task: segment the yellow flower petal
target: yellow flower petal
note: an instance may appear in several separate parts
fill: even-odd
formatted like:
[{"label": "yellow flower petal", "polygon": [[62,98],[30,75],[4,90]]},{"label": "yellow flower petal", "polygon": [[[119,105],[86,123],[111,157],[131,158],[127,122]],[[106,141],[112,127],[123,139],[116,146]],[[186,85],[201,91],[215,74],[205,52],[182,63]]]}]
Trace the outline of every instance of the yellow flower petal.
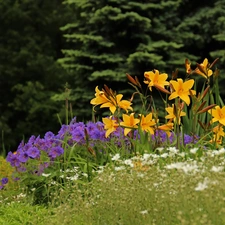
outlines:
[{"label": "yellow flower petal", "polygon": [[190,103],[190,98],[186,93],[185,95],[184,93],[179,96],[188,106]]},{"label": "yellow flower petal", "polygon": [[158,70],[154,70],[154,72],[152,71],[146,72],[145,71],[144,76],[146,80],[143,82],[149,85],[148,86],[150,90],[151,91],[152,91],[152,87],[156,85],[163,88],[167,85],[169,85],[169,82],[165,80],[169,77],[168,76],[166,73],[161,74],[160,75]]},{"label": "yellow flower petal", "polygon": [[112,132],[116,131],[116,130],[119,125],[115,119],[111,119],[113,118],[111,117],[107,118],[103,118],[102,120],[104,124],[104,129],[106,130],[105,137],[107,138]]},{"label": "yellow flower petal", "polygon": [[134,113],[129,114],[131,115],[123,114],[122,118],[123,116],[123,120],[120,124],[120,125],[125,127],[124,129],[124,133],[125,137],[132,129],[130,128],[138,128],[137,124],[141,121],[140,120],[135,118],[134,117]]},{"label": "yellow flower petal", "polygon": [[151,133],[149,134],[154,134],[154,132],[153,125],[154,127],[156,123],[154,119],[152,119],[152,113],[148,113],[150,114],[146,115],[146,117],[143,115],[141,115],[140,124],[140,126],[143,131],[147,131]]},{"label": "yellow flower petal", "polygon": [[189,80],[184,82],[183,81],[182,79],[178,78],[177,81],[172,80],[172,81],[169,82],[172,84],[174,91],[169,97],[169,100],[171,100],[177,97],[180,97],[188,106],[190,103],[190,98],[189,96],[191,91],[192,96],[193,95],[196,93],[192,90],[189,90],[193,87],[194,83],[194,80],[192,79]]},{"label": "yellow flower petal", "polygon": [[103,104],[99,107],[102,108],[109,108],[112,113],[113,114],[114,114],[116,110],[116,106],[111,103],[112,102],[108,102]]},{"label": "yellow flower petal", "polygon": [[175,92],[174,92],[169,96],[169,100],[171,100],[178,97],[179,95]]}]

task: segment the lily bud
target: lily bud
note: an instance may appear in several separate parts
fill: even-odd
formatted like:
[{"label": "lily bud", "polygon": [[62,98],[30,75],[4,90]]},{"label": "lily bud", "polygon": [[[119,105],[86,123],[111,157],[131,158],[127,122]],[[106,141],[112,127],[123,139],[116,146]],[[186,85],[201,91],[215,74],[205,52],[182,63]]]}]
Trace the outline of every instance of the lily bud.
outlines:
[{"label": "lily bud", "polygon": [[188,59],[185,59],[185,63],[186,73],[189,75],[192,73],[191,64]]},{"label": "lily bud", "polygon": [[206,89],[204,91],[201,97],[202,100],[206,95],[208,92],[210,88],[210,85],[208,85]]},{"label": "lily bud", "polygon": [[137,77],[138,76],[135,76],[135,80],[137,83],[139,88],[141,88],[141,85]]},{"label": "lily bud", "polygon": [[211,109],[215,107],[216,105],[217,104],[214,104],[210,105],[201,110],[196,113],[200,114],[206,112]]},{"label": "lily bud", "polygon": [[202,65],[197,63],[197,67],[200,71],[201,72],[204,74],[205,74],[206,77],[208,77],[207,71],[203,68],[205,67],[200,66]]},{"label": "lily bud", "polygon": [[177,79],[178,73],[178,69],[176,69],[176,70],[172,72],[172,78],[173,80]]},{"label": "lily bud", "polygon": [[206,103],[206,101],[203,101],[197,110],[197,112],[201,111]]},{"label": "lily bud", "polygon": [[209,67],[210,68],[211,68],[218,62],[219,58],[216,58],[213,62]]},{"label": "lily bud", "polygon": [[156,84],[154,84],[154,87],[158,89],[158,90],[167,94],[171,94],[169,91],[162,87]]},{"label": "lily bud", "polygon": [[138,86],[137,81],[136,83],[135,79],[133,79],[127,72],[126,75],[129,81],[136,86]]}]

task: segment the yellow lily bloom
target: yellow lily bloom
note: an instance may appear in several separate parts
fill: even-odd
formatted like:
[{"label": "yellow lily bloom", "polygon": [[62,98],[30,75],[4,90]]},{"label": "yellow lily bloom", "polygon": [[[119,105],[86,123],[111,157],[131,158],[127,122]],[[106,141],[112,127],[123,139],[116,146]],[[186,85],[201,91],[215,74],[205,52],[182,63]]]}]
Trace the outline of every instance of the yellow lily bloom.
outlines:
[{"label": "yellow lily bloom", "polygon": [[213,128],[213,132],[218,136],[220,137],[224,137],[225,135],[223,128],[221,125],[219,125]]},{"label": "yellow lily bloom", "polygon": [[189,80],[184,82],[183,81],[182,79],[178,78],[177,81],[171,80],[170,83],[172,84],[174,91],[169,97],[169,100],[171,100],[175,98],[180,97],[188,106],[190,103],[190,96],[189,98],[190,92],[194,95],[197,93],[193,90],[191,90],[194,84],[194,80],[192,79]]},{"label": "yellow lily bloom", "polygon": [[[172,119],[175,123],[177,118],[177,117],[174,113],[175,111],[174,104],[172,104],[172,107],[167,107],[165,108],[168,113],[168,115],[164,117],[167,119]],[[175,113],[178,115],[179,121],[178,119],[178,124],[180,124],[181,116],[185,116],[187,114],[184,112],[180,110],[182,109],[178,108],[177,109],[178,112]]]},{"label": "yellow lily bloom", "polygon": [[110,118],[103,118],[102,120],[104,124],[104,129],[106,130],[105,137],[107,138],[112,132],[116,131],[116,130],[119,125],[115,119],[112,119],[112,116],[108,117]]},{"label": "yellow lily bloom", "polygon": [[140,124],[141,129],[144,131],[146,131],[150,133],[150,134],[154,134],[154,128],[153,128],[156,124],[155,119],[152,119],[152,113],[148,113],[150,114],[146,115],[146,117],[143,115],[141,115]]},{"label": "yellow lily bloom", "polygon": [[165,73],[159,74],[159,71],[158,70],[154,70],[154,72],[152,71],[146,72],[145,71],[144,76],[146,80],[144,82],[146,85],[147,83],[150,90],[151,91],[152,91],[152,87],[156,85],[158,85],[160,87],[165,88],[163,87],[170,84],[168,83],[170,82],[166,81],[168,77],[169,76]]},{"label": "yellow lily bloom", "polygon": [[118,107],[124,109],[126,112],[127,114],[128,110],[134,111],[133,110],[132,106],[131,108],[132,103],[130,101],[126,100],[120,100],[122,101],[118,101]]},{"label": "yellow lily bloom", "polygon": [[93,105],[97,105],[105,103],[109,101],[109,99],[105,96],[104,92],[99,90],[98,87],[99,86],[96,86],[95,91],[96,92],[95,95],[96,97],[91,100],[90,103]]},{"label": "yellow lily bloom", "polygon": [[217,125],[217,126],[213,128],[214,136],[213,134],[213,138],[214,139],[210,140],[210,143],[222,144],[222,140],[225,134],[223,128],[221,124]]},{"label": "yellow lily bloom", "polygon": [[212,123],[217,122],[217,121],[221,124],[225,126],[225,107],[224,105],[221,109],[220,106],[216,106],[215,109],[211,109],[208,111],[214,118],[212,119]]},{"label": "yellow lily bloom", "polygon": [[171,135],[170,131],[173,129],[173,125],[175,125],[173,123],[169,121],[168,123],[157,127],[159,128],[157,129],[165,131],[168,137],[172,136]]},{"label": "yellow lily bloom", "polygon": [[[206,78],[210,77],[213,73],[213,72],[210,68],[209,70],[209,65],[208,60],[206,57],[203,62],[204,63],[202,63],[198,66],[201,66],[202,70],[201,72],[200,69],[197,67],[194,71],[195,73],[200,75],[204,77],[205,78]],[[204,72],[204,73],[202,72],[203,70]]]},{"label": "yellow lily bloom", "polygon": [[113,114],[114,114],[117,108],[118,107],[124,109],[127,113],[128,109],[132,111],[134,109],[131,106],[132,103],[129,101],[125,100],[121,100],[123,96],[122,94],[118,94],[117,96],[116,94],[116,99],[114,99],[114,98],[110,96],[110,100],[107,102],[101,105],[100,108],[109,108],[112,113]]},{"label": "yellow lily bloom", "polygon": [[134,113],[131,113],[130,116],[126,114],[123,114],[123,122],[120,123],[120,125],[124,127],[124,135],[126,136],[132,129],[137,128],[138,128],[137,124],[141,121],[139,119],[135,119],[134,117]]}]

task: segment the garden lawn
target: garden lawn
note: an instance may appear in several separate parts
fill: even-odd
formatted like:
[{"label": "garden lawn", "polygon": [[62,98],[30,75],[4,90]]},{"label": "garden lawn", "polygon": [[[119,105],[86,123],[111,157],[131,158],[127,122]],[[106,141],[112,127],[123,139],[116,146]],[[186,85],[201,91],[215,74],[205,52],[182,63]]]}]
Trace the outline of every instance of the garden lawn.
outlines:
[{"label": "garden lawn", "polygon": [[167,150],[157,154],[145,154],[141,156],[136,156],[130,159],[121,159],[119,154],[112,156],[112,162],[104,167],[100,167],[95,177],[90,183],[82,184],[78,182],[72,185],[70,180],[63,189],[58,189],[58,193],[53,193],[55,199],[47,206],[31,204],[31,195],[26,195],[25,191],[21,189],[13,192],[9,189],[3,190],[0,197],[0,225],[40,225],[44,224],[53,225],[61,224],[72,225],[147,225],[157,224],[161,225],[184,224],[225,224],[225,149],[212,151],[208,150],[200,153],[197,148],[190,149],[189,153],[181,153],[174,148],[168,148]]}]

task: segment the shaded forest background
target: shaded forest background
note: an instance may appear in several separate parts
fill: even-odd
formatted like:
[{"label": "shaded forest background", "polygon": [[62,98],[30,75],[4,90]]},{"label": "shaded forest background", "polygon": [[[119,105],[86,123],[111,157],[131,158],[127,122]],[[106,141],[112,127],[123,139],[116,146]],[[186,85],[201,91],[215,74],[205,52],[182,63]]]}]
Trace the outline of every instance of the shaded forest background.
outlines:
[{"label": "shaded forest background", "polygon": [[[184,68],[184,61],[187,57],[194,66],[196,62],[202,62],[205,57],[211,62],[216,58],[220,58],[218,65],[221,71],[220,76],[221,93],[224,100],[225,92],[224,86],[225,74],[225,0],[192,1],[188,0],[140,0],[136,1],[120,0],[53,0],[49,1],[41,0],[0,0],[0,127],[1,135],[0,154],[3,150],[10,151],[15,151],[22,138],[26,140],[32,135],[42,135],[48,131],[58,132],[60,125],[58,117],[65,124],[65,99],[67,98],[71,104],[74,116],[80,121],[86,121],[91,119],[92,107],[89,103],[94,94],[94,89],[97,84],[101,89],[104,83],[130,97],[131,89],[127,83],[126,73],[138,76],[142,82],[144,72],[155,69],[169,74],[177,68]],[[185,69],[179,71],[180,76],[185,75]]]}]

